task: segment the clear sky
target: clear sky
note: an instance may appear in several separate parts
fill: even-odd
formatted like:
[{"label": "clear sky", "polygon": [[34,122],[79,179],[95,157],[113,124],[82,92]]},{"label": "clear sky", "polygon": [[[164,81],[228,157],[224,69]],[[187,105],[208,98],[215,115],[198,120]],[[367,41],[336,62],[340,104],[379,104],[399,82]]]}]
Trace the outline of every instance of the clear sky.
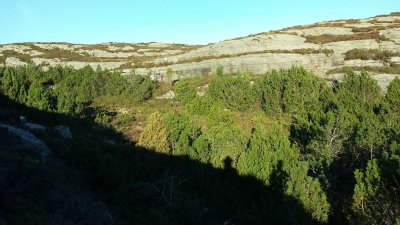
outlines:
[{"label": "clear sky", "polygon": [[400,11],[400,0],[271,0],[130,0],[7,0],[0,0],[0,43],[31,42],[62,42],[85,43],[120,42],[148,42],[152,41],[197,44],[204,44],[266,31],[278,29],[290,26],[330,20],[372,17],[379,14],[387,14],[391,12]]}]

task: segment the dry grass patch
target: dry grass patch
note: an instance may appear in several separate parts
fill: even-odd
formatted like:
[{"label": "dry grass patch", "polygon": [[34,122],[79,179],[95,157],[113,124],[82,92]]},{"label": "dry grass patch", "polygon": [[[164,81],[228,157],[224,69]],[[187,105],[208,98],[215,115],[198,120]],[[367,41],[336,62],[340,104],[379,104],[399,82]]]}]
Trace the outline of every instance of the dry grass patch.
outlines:
[{"label": "dry grass patch", "polygon": [[356,59],[367,60],[379,60],[385,62],[389,62],[392,57],[400,56],[400,52],[384,51],[377,49],[352,49],[345,53],[345,60],[352,60]]},{"label": "dry grass patch", "polygon": [[0,52],[3,54],[2,59],[4,64],[6,60],[6,58],[10,57],[14,57],[19,59],[20,61],[28,63],[31,62],[32,57],[28,54],[25,54],[17,52],[13,50],[7,50]]},{"label": "dry grass patch", "polygon": [[4,64],[6,59],[6,57],[4,55],[0,55],[0,64]]},{"label": "dry grass patch", "polygon": [[52,59],[56,58],[61,60],[64,61],[91,61],[93,57],[92,57],[87,53],[81,53],[73,52],[71,51],[58,48],[54,48],[50,49],[43,49],[42,53],[44,54],[39,57],[47,59]]},{"label": "dry grass patch", "polygon": [[313,24],[309,25],[300,25],[282,29],[284,31],[295,29],[307,29],[319,27],[345,27],[345,25],[359,23],[359,20],[355,19],[350,19],[348,20],[340,20],[330,21],[318,23]]},{"label": "dry grass patch", "polygon": [[374,32],[387,29],[387,27],[385,26],[373,26],[369,27],[358,27],[352,28],[352,32],[356,33],[365,32]]},{"label": "dry grass patch", "polygon": [[379,73],[390,74],[400,74],[400,65],[398,64],[391,64],[390,66],[386,66],[378,67],[371,66],[357,67],[358,66],[350,67],[343,67],[330,70],[329,69],[326,73],[327,75],[331,74],[342,73],[346,73],[350,71],[366,71]]},{"label": "dry grass patch", "polygon": [[364,40],[373,39],[377,41],[378,42],[385,41],[389,40],[387,38],[379,34],[379,32],[361,32],[363,33],[359,33],[347,35],[336,35],[326,34],[314,36],[306,36],[306,43],[323,44],[335,42],[345,41],[360,40]]}]

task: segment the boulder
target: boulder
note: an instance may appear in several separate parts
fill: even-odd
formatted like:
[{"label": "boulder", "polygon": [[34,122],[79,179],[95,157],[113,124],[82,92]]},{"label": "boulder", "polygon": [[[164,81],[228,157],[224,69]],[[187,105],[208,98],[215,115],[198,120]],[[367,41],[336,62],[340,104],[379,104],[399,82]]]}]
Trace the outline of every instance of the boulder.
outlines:
[{"label": "boulder", "polygon": [[8,133],[13,135],[21,139],[21,145],[33,150],[42,157],[42,160],[45,161],[52,155],[52,153],[49,147],[41,140],[36,137],[30,132],[26,130],[13,126],[4,124],[0,124],[0,128],[4,128],[8,129]]},{"label": "boulder", "polygon": [[25,123],[24,122],[23,127],[28,129],[32,131],[45,131],[46,129],[46,127],[42,125],[33,123]]},{"label": "boulder", "polygon": [[59,126],[54,127],[54,130],[64,139],[73,139],[72,133],[70,131],[69,127],[61,125]]}]

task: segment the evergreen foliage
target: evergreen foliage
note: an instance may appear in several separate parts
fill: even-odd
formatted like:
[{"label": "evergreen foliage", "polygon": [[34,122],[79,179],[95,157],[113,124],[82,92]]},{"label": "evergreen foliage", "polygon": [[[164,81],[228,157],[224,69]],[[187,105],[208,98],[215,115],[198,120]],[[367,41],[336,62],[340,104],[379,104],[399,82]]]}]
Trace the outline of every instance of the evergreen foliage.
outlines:
[{"label": "evergreen foliage", "polygon": [[[395,224],[400,222],[400,79],[394,78],[384,95],[374,79],[366,72],[348,72],[342,81],[333,86],[301,67],[282,70],[274,70],[256,78],[245,73],[227,74],[220,67],[212,77],[201,81],[210,82],[205,96],[197,96],[195,80],[184,79],[175,83],[177,105],[162,99],[151,99],[156,88],[160,86],[148,76],[131,75],[123,76],[118,72],[91,68],[51,67],[46,70],[30,64],[26,66],[0,68],[0,97],[5,96],[25,112],[35,111],[37,119],[51,127],[62,122],[70,125],[75,137],[69,141],[61,140],[51,132],[38,133],[66,164],[83,175],[92,188],[95,196],[109,204],[119,224],[221,224],[231,220],[235,224],[264,224],[267,220],[277,224]],[[42,204],[35,202],[30,207],[42,210],[14,220],[9,224],[28,224],[27,219],[40,215],[34,223],[43,220],[47,202]],[[140,138],[134,147],[126,138],[133,134]],[[4,202],[0,201],[0,218],[8,212]],[[7,170],[7,164],[0,163],[0,183],[4,182],[1,173]],[[0,189],[0,200],[9,193],[12,188]],[[0,148],[0,156],[10,157],[9,153]],[[6,112],[0,112],[0,120],[8,117]],[[23,196],[30,204],[33,199]],[[9,158],[0,157],[1,162]],[[1,108],[6,106],[0,101]]]},{"label": "evergreen foliage", "polygon": [[197,92],[195,88],[185,79],[177,81],[176,83],[175,90],[176,99],[179,103],[184,104],[191,102],[197,96]]},{"label": "evergreen foliage", "polygon": [[213,76],[208,88],[208,93],[215,101],[219,101],[223,103],[227,108],[242,111],[247,111],[257,106],[258,94],[257,88],[253,88],[247,75],[245,74],[238,74],[234,76],[216,73]]}]

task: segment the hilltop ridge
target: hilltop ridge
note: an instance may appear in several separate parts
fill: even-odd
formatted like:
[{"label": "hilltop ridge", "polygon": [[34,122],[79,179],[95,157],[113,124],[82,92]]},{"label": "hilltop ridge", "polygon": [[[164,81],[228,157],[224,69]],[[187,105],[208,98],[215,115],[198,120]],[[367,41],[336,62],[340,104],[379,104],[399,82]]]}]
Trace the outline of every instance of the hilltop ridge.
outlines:
[{"label": "hilltop ridge", "polygon": [[152,74],[155,79],[165,79],[167,70],[172,71],[179,77],[209,75],[219,67],[228,72],[246,71],[256,74],[264,73],[272,69],[289,68],[294,65],[302,66],[312,71],[318,76],[328,79],[340,79],[347,69],[370,71],[382,87],[386,87],[391,80],[400,73],[400,12],[363,19],[337,20],[287,28],[275,31],[265,32],[206,45],[193,45],[162,43],[108,43],[88,45],[65,43],[21,43],[0,45],[0,65],[19,65],[32,62],[38,65],[49,66],[61,65],[81,68],[87,65],[94,67],[100,66],[112,70],[120,70],[127,74],[134,69],[137,74]]}]

